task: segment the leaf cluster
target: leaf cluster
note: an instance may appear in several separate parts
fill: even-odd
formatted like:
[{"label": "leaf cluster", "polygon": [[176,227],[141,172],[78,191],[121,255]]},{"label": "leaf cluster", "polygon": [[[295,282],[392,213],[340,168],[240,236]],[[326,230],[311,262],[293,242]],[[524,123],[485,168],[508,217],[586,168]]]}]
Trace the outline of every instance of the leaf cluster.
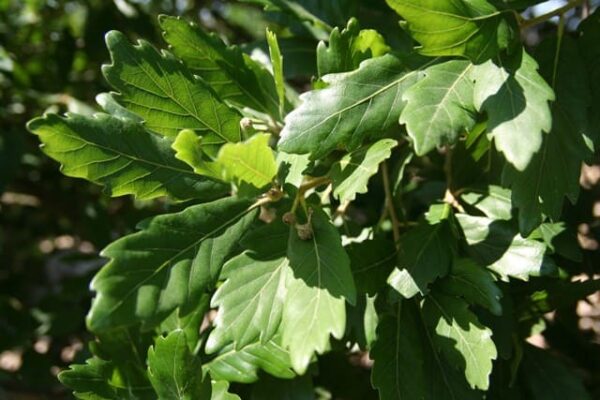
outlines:
[{"label": "leaf cluster", "polygon": [[[552,397],[590,399],[578,375],[553,356],[526,343],[547,314],[598,291],[600,280],[574,283],[568,266],[582,258],[573,231],[561,221],[564,200],[578,201],[580,165],[593,157],[597,140],[597,52],[590,50],[600,34],[599,13],[593,14],[571,35],[561,29],[530,53],[519,40],[523,23],[517,12],[524,2],[388,0],[388,14],[401,21],[409,47],[374,29],[362,29],[354,17],[342,28],[331,28],[335,10],[319,10],[318,2],[255,0],[289,25],[265,32],[269,60],[265,64],[182,18],[162,16],[158,19],[169,49],[159,50],[144,40],[132,43],[122,34],[110,31],[105,37],[112,61],[102,72],[114,91],[100,96],[103,111],[92,116],[47,114],[30,122],[28,128],[39,137],[44,152],[60,163],[63,174],[99,183],[110,196],[132,195],[140,199],[166,198],[184,204],[181,211],[154,216],[139,223],[136,232],[114,241],[101,252],[108,261],[91,282],[95,294],[86,324],[98,339],[90,345],[91,358],[61,373],[60,380],[83,399],[316,398],[328,390],[332,396],[356,396],[325,382],[327,366],[337,356],[356,365],[363,398],[396,399],[470,399],[519,397],[548,399],[547,376],[560,378]],[[316,74],[304,87],[286,75],[285,39],[296,30],[322,40],[316,48]]]}]

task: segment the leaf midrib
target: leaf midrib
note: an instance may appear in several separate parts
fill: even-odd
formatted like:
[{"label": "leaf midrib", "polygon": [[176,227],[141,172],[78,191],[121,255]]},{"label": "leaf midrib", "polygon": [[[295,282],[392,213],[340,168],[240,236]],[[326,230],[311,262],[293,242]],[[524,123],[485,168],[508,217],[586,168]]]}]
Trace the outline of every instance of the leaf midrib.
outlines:
[{"label": "leaf midrib", "polygon": [[183,173],[195,176],[195,174],[191,171],[174,167],[167,164],[161,164],[148,160],[140,158],[130,154],[124,153],[116,149],[102,145],[98,143],[92,142],[80,136],[69,134],[67,130],[60,134],[66,136],[73,140],[80,141],[88,145],[93,147],[97,147],[106,151],[111,152],[128,159],[160,168],[170,169],[179,173]]},{"label": "leaf midrib", "polygon": [[[318,123],[303,131],[295,135],[294,139],[297,139],[309,132],[319,127],[334,117],[341,117],[341,114],[345,113],[351,109],[360,105],[367,101],[369,101],[378,95],[401,83],[405,80],[416,74],[422,69],[427,67],[438,61],[436,58],[421,66],[420,68],[406,73],[399,78],[384,86],[367,96],[335,112],[323,119]],[[328,136],[334,133],[335,127],[328,135]]]}]

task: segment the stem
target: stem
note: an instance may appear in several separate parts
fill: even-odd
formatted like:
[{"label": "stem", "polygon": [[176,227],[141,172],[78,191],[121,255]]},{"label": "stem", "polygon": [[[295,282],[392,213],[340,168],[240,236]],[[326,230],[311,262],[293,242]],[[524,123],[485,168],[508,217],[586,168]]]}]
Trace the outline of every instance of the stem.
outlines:
[{"label": "stem", "polygon": [[443,201],[455,208],[460,212],[464,212],[464,208],[462,206],[458,201],[455,194],[452,190],[452,157],[453,153],[452,148],[448,145],[446,148],[446,156],[444,168],[446,177],[447,187],[444,197]]},{"label": "stem", "polygon": [[395,244],[397,249],[399,250],[400,241],[400,237],[399,222],[393,202],[393,199],[390,187],[390,182],[388,168],[386,162],[383,162],[381,167],[382,171],[386,205],[392,224],[392,228],[394,239]]},{"label": "stem", "polygon": [[307,191],[322,185],[331,183],[331,179],[327,176],[323,176],[319,177],[310,179],[301,185],[294,200],[291,212],[294,213],[300,203],[304,200],[304,196]]},{"label": "stem", "polygon": [[274,202],[279,201],[269,196],[265,196],[260,198],[248,208],[251,210],[258,208],[259,208],[264,205]]},{"label": "stem", "polygon": [[557,9],[550,12],[534,18],[524,21],[521,25],[521,29],[526,29],[539,24],[545,22],[554,17],[565,13],[571,9],[581,5],[586,1],[584,0],[574,0]]},{"label": "stem", "polygon": [[561,49],[565,26],[565,19],[564,14],[561,14],[557,32],[557,43],[555,56],[553,66],[552,85],[552,89],[555,89],[556,85],[556,81],[558,70],[558,64],[559,62]]}]

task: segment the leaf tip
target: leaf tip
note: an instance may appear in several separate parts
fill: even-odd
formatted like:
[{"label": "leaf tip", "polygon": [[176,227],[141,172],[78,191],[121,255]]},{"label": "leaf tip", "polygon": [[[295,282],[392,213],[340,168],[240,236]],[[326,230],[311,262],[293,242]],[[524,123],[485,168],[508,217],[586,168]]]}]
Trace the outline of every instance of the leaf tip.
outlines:
[{"label": "leaf tip", "polygon": [[[105,42],[110,51],[114,46],[115,46],[121,41],[125,39],[125,35],[119,31],[115,30],[109,30],[105,35]],[[104,70],[104,65],[103,68]]]}]

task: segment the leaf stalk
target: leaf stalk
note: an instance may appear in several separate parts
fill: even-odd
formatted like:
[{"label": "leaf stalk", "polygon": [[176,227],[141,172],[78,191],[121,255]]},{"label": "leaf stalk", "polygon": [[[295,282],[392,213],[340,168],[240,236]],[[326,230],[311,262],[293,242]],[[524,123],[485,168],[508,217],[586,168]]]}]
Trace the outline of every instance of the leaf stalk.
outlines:
[{"label": "leaf stalk", "polygon": [[570,2],[559,8],[547,13],[531,19],[523,21],[521,24],[521,29],[527,29],[534,26],[545,22],[549,20],[554,17],[559,16],[574,8],[584,4],[585,0],[574,0]]}]

